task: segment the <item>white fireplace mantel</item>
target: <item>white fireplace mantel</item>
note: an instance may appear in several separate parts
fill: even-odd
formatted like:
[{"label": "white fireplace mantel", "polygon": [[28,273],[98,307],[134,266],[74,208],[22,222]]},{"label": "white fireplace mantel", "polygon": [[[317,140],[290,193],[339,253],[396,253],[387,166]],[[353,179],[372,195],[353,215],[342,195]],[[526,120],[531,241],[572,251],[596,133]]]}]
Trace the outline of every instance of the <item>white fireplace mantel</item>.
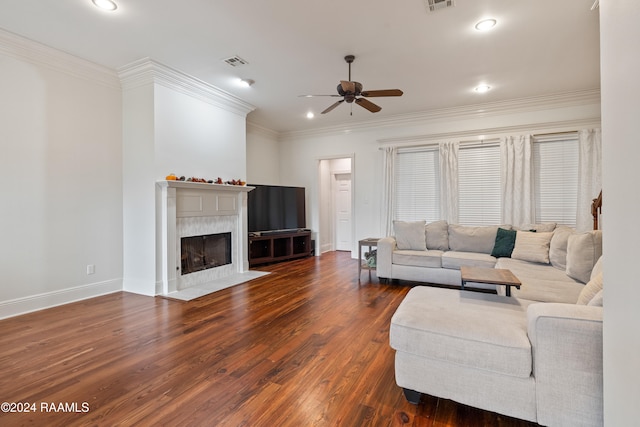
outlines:
[{"label": "white fireplace mantel", "polygon": [[158,199],[159,225],[156,248],[159,268],[156,285],[157,294],[168,295],[180,289],[179,242],[178,221],[188,221],[209,222],[213,224],[217,221],[225,223],[232,235],[232,266],[223,268],[222,274],[243,273],[249,269],[248,254],[247,195],[255,187],[247,186],[215,184],[168,180],[156,182],[160,193]]}]

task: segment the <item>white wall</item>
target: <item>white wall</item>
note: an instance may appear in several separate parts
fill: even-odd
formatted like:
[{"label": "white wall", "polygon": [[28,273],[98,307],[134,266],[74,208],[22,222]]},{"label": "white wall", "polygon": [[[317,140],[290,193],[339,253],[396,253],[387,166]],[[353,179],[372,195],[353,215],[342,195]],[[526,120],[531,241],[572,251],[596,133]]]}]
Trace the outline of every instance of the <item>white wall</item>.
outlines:
[{"label": "white wall", "polygon": [[220,176],[224,181],[234,179],[246,179],[246,120],[244,115],[238,114],[162,85],[156,84],[154,97],[155,109],[155,178],[160,180],[170,173],[181,175],[214,179]]},{"label": "white wall", "polygon": [[[0,318],[119,290],[122,286],[122,177],[121,100],[119,83],[115,73],[95,65],[4,32],[0,32],[0,169],[3,179],[0,230],[0,270],[2,277],[0,288]],[[87,267],[95,264],[95,274],[87,275]]]},{"label": "white wall", "polygon": [[605,282],[604,299],[604,383],[605,426],[629,426],[638,424],[638,404],[640,400],[640,313],[638,307],[640,292],[637,263],[640,252],[640,223],[637,216],[640,211],[640,194],[636,187],[640,179],[638,164],[640,157],[640,141],[638,123],[640,115],[640,55],[635,47],[640,39],[640,3],[636,0],[600,1],[603,163],[603,206],[604,228],[603,242]]},{"label": "white wall", "polygon": [[249,124],[247,127],[247,138],[246,142],[247,152],[247,182],[252,184],[273,185],[279,185],[281,181],[280,156],[278,137],[277,133]]}]

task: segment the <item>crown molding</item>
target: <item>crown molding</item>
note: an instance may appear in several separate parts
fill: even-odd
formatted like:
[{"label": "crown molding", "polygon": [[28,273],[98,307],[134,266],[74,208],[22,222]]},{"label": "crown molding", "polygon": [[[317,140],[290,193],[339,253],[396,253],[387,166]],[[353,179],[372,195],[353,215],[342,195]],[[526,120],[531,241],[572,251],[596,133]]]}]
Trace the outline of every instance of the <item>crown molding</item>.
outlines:
[{"label": "crown molding", "polygon": [[262,135],[271,139],[277,140],[281,134],[278,132],[273,130],[253,122],[247,120],[247,132],[255,133]]},{"label": "crown molding", "polygon": [[256,107],[231,94],[203,81],[175,69],[169,67],[149,58],[143,58],[117,69],[123,89],[128,90],[155,83],[213,105],[246,117],[249,112],[253,111]]},{"label": "crown molding", "polygon": [[567,92],[501,101],[432,110],[414,113],[390,116],[380,119],[375,119],[348,124],[301,131],[282,132],[279,137],[289,140],[304,137],[368,130],[373,128],[420,125],[447,120],[464,120],[489,117],[499,115],[520,113],[583,105],[588,104],[600,103],[600,88],[587,90]]},{"label": "crown molding", "polygon": [[48,68],[75,77],[91,81],[98,84],[112,88],[120,89],[120,82],[116,72],[111,69],[40,43],[2,29],[0,29],[0,53],[4,54],[19,60],[28,62],[34,65]]},{"label": "crown molding", "polygon": [[600,117],[591,117],[582,119],[534,123],[500,127],[473,129],[465,131],[416,135],[406,136],[394,138],[386,138],[377,140],[381,147],[388,146],[396,146],[400,147],[405,146],[420,145],[426,143],[450,140],[489,140],[515,134],[537,134],[541,135],[571,132],[587,128],[598,128],[602,125]]}]

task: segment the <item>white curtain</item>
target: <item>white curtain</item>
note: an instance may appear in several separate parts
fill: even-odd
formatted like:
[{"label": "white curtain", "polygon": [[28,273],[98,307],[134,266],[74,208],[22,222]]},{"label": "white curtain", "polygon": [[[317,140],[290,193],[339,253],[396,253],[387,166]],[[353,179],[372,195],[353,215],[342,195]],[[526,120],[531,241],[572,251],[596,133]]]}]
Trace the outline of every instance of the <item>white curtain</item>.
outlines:
[{"label": "white curtain", "polygon": [[532,143],[530,135],[510,137],[503,137],[500,143],[501,153],[502,219],[504,223],[519,226],[535,222],[535,200]]},{"label": "white curtain", "polygon": [[383,177],[382,200],[382,204],[381,205],[383,210],[381,214],[382,222],[382,236],[388,236],[393,235],[393,216],[395,209],[395,162],[397,153],[397,149],[394,147],[386,147],[384,150],[383,165]]},{"label": "white curtain", "polygon": [[597,198],[602,187],[601,164],[601,155],[602,151],[601,142],[601,133],[600,129],[587,129],[579,131],[579,142],[578,189],[576,223],[576,230],[581,231],[586,231],[593,228],[593,218],[591,214],[591,204],[593,199]]},{"label": "white curtain", "polygon": [[439,146],[440,185],[440,198],[441,218],[453,224],[458,224],[458,218],[458,162],[459,142],[441,142]]}]

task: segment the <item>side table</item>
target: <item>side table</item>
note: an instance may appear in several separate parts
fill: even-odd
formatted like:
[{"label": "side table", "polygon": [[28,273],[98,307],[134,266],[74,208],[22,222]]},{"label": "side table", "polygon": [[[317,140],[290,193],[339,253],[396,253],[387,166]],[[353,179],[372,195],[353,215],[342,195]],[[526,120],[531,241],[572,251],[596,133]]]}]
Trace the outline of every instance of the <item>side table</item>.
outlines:
[{"label": "side table", "polygon": [[371,266],[363,262],[362,257],[362,248],[367,247],[369,252],[371,252],[372,248],[377,248],[377,244],[380,238],[368,238],[359,240],[358,245],[358,282],[360,283],[361,270],[369,270],[369,281],[371,281],[371,271],[376,269],[376,266]]}]

